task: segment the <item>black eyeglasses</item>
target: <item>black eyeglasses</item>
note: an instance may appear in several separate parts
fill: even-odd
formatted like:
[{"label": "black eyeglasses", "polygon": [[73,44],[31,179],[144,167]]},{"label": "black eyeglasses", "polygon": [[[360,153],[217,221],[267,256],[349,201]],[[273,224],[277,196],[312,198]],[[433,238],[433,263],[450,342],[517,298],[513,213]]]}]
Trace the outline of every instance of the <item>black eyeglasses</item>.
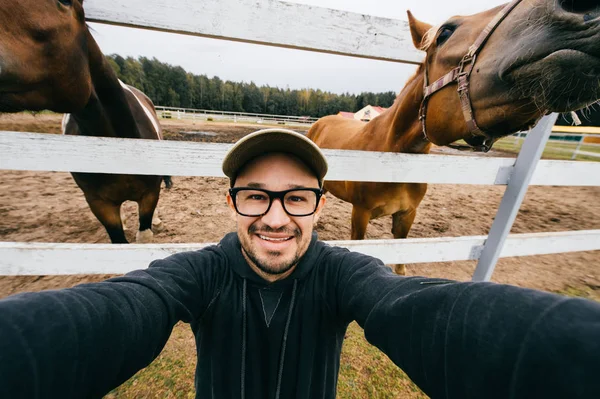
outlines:
[{"label": "black eyeglasses", "polygon": [[323,195],[323,190],[319,188],[298,188],[281,191],[271,191],[262,189],[247,187],[236,187],[228,189],[237,213],[243,216],[247,216],[256,217],[265,215],[269,210],[274,199],[279,199],[285,212],[291,216],[308,216],[314,213],[317,209],[320,197]]}]

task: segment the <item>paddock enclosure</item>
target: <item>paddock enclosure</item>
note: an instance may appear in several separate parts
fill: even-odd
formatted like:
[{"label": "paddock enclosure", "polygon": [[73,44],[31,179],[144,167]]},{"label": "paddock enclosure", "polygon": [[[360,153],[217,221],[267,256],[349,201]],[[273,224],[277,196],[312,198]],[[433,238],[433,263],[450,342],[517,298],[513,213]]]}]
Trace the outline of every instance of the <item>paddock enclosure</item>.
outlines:
[{"label": "paddock enclosure", "polygon": [[[200,121],[162,121],[169,140],[158,142],[120,139],[69,137],[51,134],[17,133],[13,131],[51,131],[56,128],[52,116],[42,115],[25,122],[17,116],[7,115],[0,117],[0,169],[4,169],[0,182],[0,273],[2,277],[2,295],[24,289],[22,284],[43,278],[25,276],[54,275],[108,275],[145,267],[149,260],[183,250],[198,248],[217,240],[234,226],[227,213],[224,197],[226,184],[220,169],[221,159],[233,140],[262,126],[236,124],[231,128]],[[597,267],[600,244],[600,219],[596,201],[600,193],[600,167],[598,163],[544,160],[537,162],[539,150],[548,137],[553,117],[539,123],[536,133],[530,135],[518,159],[506,156],[459,156],[441,147],[431,155],[418,155],[326,150],[331,169],[326,179],[339,180],[431,183],[409,240],[390,240],[390,221],[383,219],[372,221],[367,233],[369,241],[349,242],[349,205],[330,197],[328,209],[316,228],[323,239],[383,258],[386,263],[409,263],[408,273],[469,279],[477,262],[476,280],[490,279],[496,259],[501,258],[499,272],[493,280],[559,291],[572,287],[597,293],[600,283]],[[91,21],[381,60],[418,64],[423,56],[412,45],[406,22],[316,7],[274,1],[244,2],[204,1],[200,3],[190,0],[166,4],[157,0],[125,0],[116,4],[103,0],[85,0],[86,17]],[[156,244],[123,246],[111,245],[90,212],[77,201],[84,200],[68,177],[67,171],[175,175],[174,193],[163,192],[158,209],[166,227],[156,235]],[[212,143],[188,142],[188,131],[201,128],[213,131]],[[528,195],[513,229],[512,223],[527,190]],[[263,21],[249,26],[238,22],[242,18]],[[129,231],[136,229],[132,215],[127,220]],[[233,17],[219,19],[220,14]]]}]

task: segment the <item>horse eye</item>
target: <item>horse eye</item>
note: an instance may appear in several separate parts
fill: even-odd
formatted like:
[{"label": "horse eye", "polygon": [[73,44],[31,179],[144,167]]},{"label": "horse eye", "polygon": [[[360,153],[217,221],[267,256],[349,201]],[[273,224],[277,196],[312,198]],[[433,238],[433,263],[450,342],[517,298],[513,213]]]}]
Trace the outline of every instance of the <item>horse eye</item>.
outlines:
[{"label": "horse eye", "polygon": [[444,43],[453,33],[455,28],[453,27],[448,26],[444,26],[440,28],[438,35],[436,39],[436,45],[440,45]]},{"label": "horse eye", "polygon": [[65,6],[72,6],[72,0],[58,0],[59,3]]}]

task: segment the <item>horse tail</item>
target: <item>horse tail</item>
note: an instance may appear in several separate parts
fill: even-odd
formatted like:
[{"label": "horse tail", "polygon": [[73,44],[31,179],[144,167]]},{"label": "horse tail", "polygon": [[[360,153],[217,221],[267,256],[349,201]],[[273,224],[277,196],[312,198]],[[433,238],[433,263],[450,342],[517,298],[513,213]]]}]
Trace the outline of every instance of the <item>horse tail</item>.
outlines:
[{"label": "horse tail", "polygon": [[166,188],[169,189],[171,188],[173,184],[171,176],[163,176],[163,179],[165,183]]}]

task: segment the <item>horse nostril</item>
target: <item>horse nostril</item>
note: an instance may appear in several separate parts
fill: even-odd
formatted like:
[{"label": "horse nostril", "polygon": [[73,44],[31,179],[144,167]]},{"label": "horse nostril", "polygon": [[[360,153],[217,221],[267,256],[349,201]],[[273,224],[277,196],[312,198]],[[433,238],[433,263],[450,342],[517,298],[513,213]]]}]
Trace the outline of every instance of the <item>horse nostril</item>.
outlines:
[{"label": "horse nostril", "polygon": [[[559,6],[564,10],[571,13],[575,13],[579,14],[592,12],[596,14],[600,13],[600,5],[598,0],[559,0]],[[591,20],[590,15],[585,15]]]}]

